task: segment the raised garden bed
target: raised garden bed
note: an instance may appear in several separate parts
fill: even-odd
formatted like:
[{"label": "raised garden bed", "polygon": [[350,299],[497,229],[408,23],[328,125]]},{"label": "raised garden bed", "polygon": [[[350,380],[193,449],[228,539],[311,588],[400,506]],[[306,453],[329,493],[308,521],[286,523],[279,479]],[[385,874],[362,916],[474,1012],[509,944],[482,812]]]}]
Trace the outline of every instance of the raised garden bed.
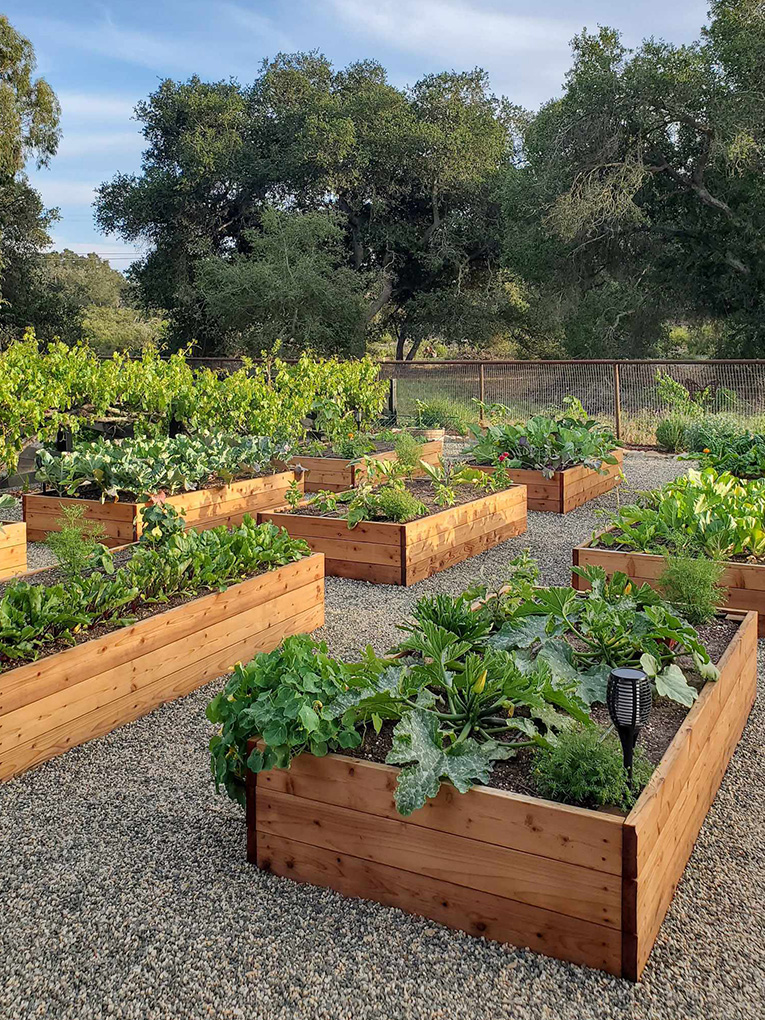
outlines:
[{"label": "raised garden bed", "polygon": [[27,568],[27,528],[25,523],[21,522],[1,524],[0,529],[0,579],[7,578],[25,572]]},{"label": "raised garden bed", "polygon": [[[303,479],[291,470],[274,474],[234,481],[229,484],[168,496],[165,502],[182,511],[189,528],[202,530],[224,524],[229,527],[240,524],[245,514],[253,516],[260,510],[284,505],[286,491],[294,480],[303,492]],[[83,506],[85,519],[99,522],[104,528],[103,543],[111,548],[137,541],[140,537],[142,529],[140,511],[144,503],[124,501],[117,502],[59,496],[51,493],[39,494],[22,494],[23,518],[26,523],[28,541],[43,541],[50,532],[59,530],[58,520],[61,516],[63,507],[69,505]]]},{"label": "raised garden bed", "polygon": [[[305,492],[327,491],[342,492],[354,488],[368,477],[366,468],[363,462],[357,463],[330,455],[321,457],[308,457],[301,456],[293,457],[290,462],[293,466],[300,465],[305,469]],[[430,464],[438,465],[443,453],[443,438],[423,442],[421,459]],[[369,455],[373,460],[397,460],[396,450],[382,450]],[[423,475],[422,469],[417,469],[415,476]]]},{"label": "raised garden bed", "polygon": [[525,532],[527,523],[526,490],[523,485],[516,485],[506,490],[477,498],[407,523],[395,523],[362,521],[350,530],[343,518],[312,515],[299,512],[263,512],[258,515],[259,522],[268,521],[285,528],[291,536],[304,539],[312,549],[326,554],[326,574],[374,582],[408,586]]},{"label": "raised garden bed", "polygon": [[[603,567],[608,576],[620,571],[639,583],[646,583],[656,589],[658,580],[666,567],[664,556],[627,550],[623,551],[595,546],[587,542],[572,549],[573,567],[596,565]],[[765,637],[765,564],[727,561],[719,583],[728,588],[728,595],[724,608],[758,612],[759,637]],[[572,586],[579,590],[585,590],[590,586],[586,580],[573,571]]]},{"label": "raised garden bed", "polygon": [[[613,465],[603,464],[604,474],[581,465],[572,467],[556,472],[549,478],[545,478],[540,470],[518,469],[507,469],[508,476],[513,482],[526,486],[529,510],[566,514],[618,486],[622,480],[623,449],[615,449],[610,452],[619,462]],[[496,467],[474,464],[480,470],[493,473]]]},{"label": "raised garden bed", "polygon": [[186,694],[230,669],[232,663],[275,648],[286,635],[311,631],[324,623],[324,561],[322,555],[310,555],[296,562],[257,575],[220,592],[203,595],[171,609],[157,612],[129,626],[0,673],[0,779],[7,779],[151,711],[159,705]]},{"label": "raised garden bed", "polygon": [[583,809],[486,787],[475,787],[463,795],[446,786],[423,808],[406,818],[397,813],[393,798],[397,768],[335,753],[321,758],[303,754],[286,770],[273,770],[247,776],[248,859],[264,870],[405,910],[470,933],[531,948],[546,955],[600,969],[636,981],[640,977],[696,839],[748,717],[756,692],[756,616],[751,613],[730,615],[741,623],[718,663],[720,678],[705,685],[634,808],[627,816]]}]

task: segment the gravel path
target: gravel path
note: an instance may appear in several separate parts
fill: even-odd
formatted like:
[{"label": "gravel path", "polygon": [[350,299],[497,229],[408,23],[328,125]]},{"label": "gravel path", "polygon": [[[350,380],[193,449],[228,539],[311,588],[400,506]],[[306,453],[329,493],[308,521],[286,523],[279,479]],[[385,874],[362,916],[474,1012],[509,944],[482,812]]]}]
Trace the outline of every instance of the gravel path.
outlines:
[{"label": "gravel path", "polygon": [[[761,772],[765,719],[760,698],[705,826],[640,986],[455,932],[403,913],[266,875],[245,864],[243,814],[228,801],[213,794],[208,774],[204,707],[217,683],[0,787],[0,883],[3,911],[0,932],[0,1017],[69,1020],[114,1017],[136,1020],[202,1020],[210,1017],[249,1020],[448,1020],[596,1020],[620,1017],[678,1020],[747,1020],[761,1015],[765,1006],[763,919],[765,848],[765,800]],[[563,518],[531,513],[528,534],[407,590],[333,579],[327,581],[327,623],[322,633],[335,652],[355,653],[366,641],[383,651],[397,637],[393,623],[406,616],[413,601],[428,591],[457,592],[478,575],[497,582],[509,557],[528,545],[539,558],[546,582],[567,581],[572,547],[599,525],[591,505]],[[624,464],[631,485],[648,489],[684,469],[672,459],[633,453]],[[612,505],[618,497],[609,494],[597,504]]]}]

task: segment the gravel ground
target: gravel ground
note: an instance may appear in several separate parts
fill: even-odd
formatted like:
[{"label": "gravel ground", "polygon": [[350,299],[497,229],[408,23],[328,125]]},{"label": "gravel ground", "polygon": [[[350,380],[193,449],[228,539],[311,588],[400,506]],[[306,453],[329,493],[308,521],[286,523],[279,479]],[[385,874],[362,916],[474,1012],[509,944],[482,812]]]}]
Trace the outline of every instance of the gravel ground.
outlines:
[{"label": "gravel ground", "polygon": [[[765,798],[761,775],[765,719],[760,698],[704,828],[640,986],[522,951],[466,936],[404,913],[260,873],[244,861],[244,820],[238,808],[213,794],[207,771],[205,705],[217,683],[0,787],[0,868],[3,914],[0,930],[0,1017],[7,1018],[194,1020],[211,1017],[250,1020],[447,1020],[592,1020],[620,1017],[678,1020],[745,1020],[761,1016],[765,1005],[762,874],[765,863]],[[546,582],[567,581],[572,547],[599,525],[591,504],[564,518],[530,513],[528,534],[407,590],[334,579],[327,581],[327,623],[322,633],[335,652],[355,653],[367,641],[382,651],[396,639],[395,622],[406,616],[413,601],[427,591],[458,592],[477,575],[499,582],[507,559],[528,545],[539,558]],[[624,464],[631,486],[652,488],[684,469],[671,459],[631,453]],[[616,495],[600,498],[598,506],[615,505]]]}]

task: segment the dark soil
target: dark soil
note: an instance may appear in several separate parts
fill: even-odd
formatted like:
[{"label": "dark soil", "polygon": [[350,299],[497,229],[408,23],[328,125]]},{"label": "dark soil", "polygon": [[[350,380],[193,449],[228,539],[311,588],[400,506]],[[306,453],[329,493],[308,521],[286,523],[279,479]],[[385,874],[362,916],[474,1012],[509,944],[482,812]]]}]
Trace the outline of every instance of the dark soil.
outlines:
[{"label": "dark soil", "polygon": [[[407,490],[427,507],[427,512],[411,520],[419,520],[441,512],[452,507],[439,506],[436,502],[433,484],[429,480],[421,479],[407,479],[404,484]],[[471,484],[461,484],[454,487],[456,498],[452,506],[460,506],[475,501],[489,493],[479,487]],[[285,513],[289,512],[302,516],[313,516],[331,519],[344,519],[346,515],[345,507],[341,504],[337,511],[331,512],[323,512],[313,506],[306,504],[301,504],[294,510],[290,511],[285,509],[280,511]],[[381,517],[372,519],[379,522],[385,520]]]},{"label": "dark soil", "polygon": [[[658,765],[688,713],[688,708],[666,698],[659,698],[654,701],[649,721],[639,734],[638,745],[653,764]],[[539,796],[532,775],[533,753],[531,749],[521,749],[513,759],[495,764],[488,783],[489,787],[529,796]],[[698,628],[698,633],[713,662],[717,664],[738,630],[739,622],[720,617],[708,624]],[[385,721],[378,735],[370,725],[366,731],[362,745],[351,753],[358,758],[383,763],[392,746],[393,722]],[[690,683],[700,691],[705,682],[694,672],[691,657],[682,657],[679,661]],[[591,712],[593,720],[602,726],[610,726],[610,719],[606,705],[595,705]]]}]

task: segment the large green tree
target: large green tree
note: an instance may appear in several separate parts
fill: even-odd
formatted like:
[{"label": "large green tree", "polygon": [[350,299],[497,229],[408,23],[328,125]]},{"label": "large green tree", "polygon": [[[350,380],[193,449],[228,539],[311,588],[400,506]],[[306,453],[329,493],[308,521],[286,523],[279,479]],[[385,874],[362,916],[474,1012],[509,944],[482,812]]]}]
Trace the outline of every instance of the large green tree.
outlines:
[{"label": "large green tree", "polygon": [[[290,219],[324,213],[337,230],[343,247],[333,250],[337,273],[318,273],[324,311],[340,307],[349,291],[361,290],[361,325],[367,335],[385,330],[396,335],[398,356],[413,356],[428,337],[445,336],[458,343],[505,330],[512,313],[499,270],[500,238],[499,187],[510,151],[508,128],[502,107],[490,93],[483,71],[427,76],[408,91],[393,87],[379,64],[367,60],[336,71],[324,57],[311,53],[277,56],[247,88],[228,82],[166,82],[137,109],[147,142],[140,175],[120,175],[100,189],[96,216],[102,228],[152,245],[150,255],[132,271],[146,303],[169,308],[177,341],[195,338],[211,354],[219,344],[224,321],[230,342],[256,341],[272,333],[297,295],[284,273],[268,307],[262,303],[263,291],[247,306],[254,317],[244,330],[241,309],[232,308],[225,317],[209,281],[224,277],[243,295],[242,279],[277,270],[268,217],[274,209]],[[305,241],[318,220],[290,226],[290,235],[305,255]],[[357,349],[358,331],[345,323],[336,340],[338,348]],[[309,323],[303,319],[304,334],[281,337],[299,346],[311,341]],[[357,275],[354,285],[341,267]]]},{"label": "large green tree", "polygon": [[24,168],[28,160],[33,159],[38,167],[46,166],[56,151],[60,134],[59,128],[60,108],[54,93],[43,79],[34,77],[36,62],[32,44],[17,32],[5,17],[0,14],[0,296],[0,324],[12,328],[23,324],[25,300],[37,277],[40,253],[50,241],[48,230],[55,217],[55,212],[44,208],[39,195],[29,184]]},{"label": "large green tree", "polygon": [[765,8],[759,0],[713,0],[709,26],[695,44],[680,47],[650,39],[632,53],[624,47],[617,32],[608,28],[578,36],[573,43],[574,60],[561,98],[548,103],[524,125],[522,155],[508,175],[505,188],[505,254],[508,264],[537,288],[547,313],[544,329],[560,338],[572,355],[635,357],[655,349],[669,320],[721,319],[724,349],[745,355],[765,351],[765,29]]}]

